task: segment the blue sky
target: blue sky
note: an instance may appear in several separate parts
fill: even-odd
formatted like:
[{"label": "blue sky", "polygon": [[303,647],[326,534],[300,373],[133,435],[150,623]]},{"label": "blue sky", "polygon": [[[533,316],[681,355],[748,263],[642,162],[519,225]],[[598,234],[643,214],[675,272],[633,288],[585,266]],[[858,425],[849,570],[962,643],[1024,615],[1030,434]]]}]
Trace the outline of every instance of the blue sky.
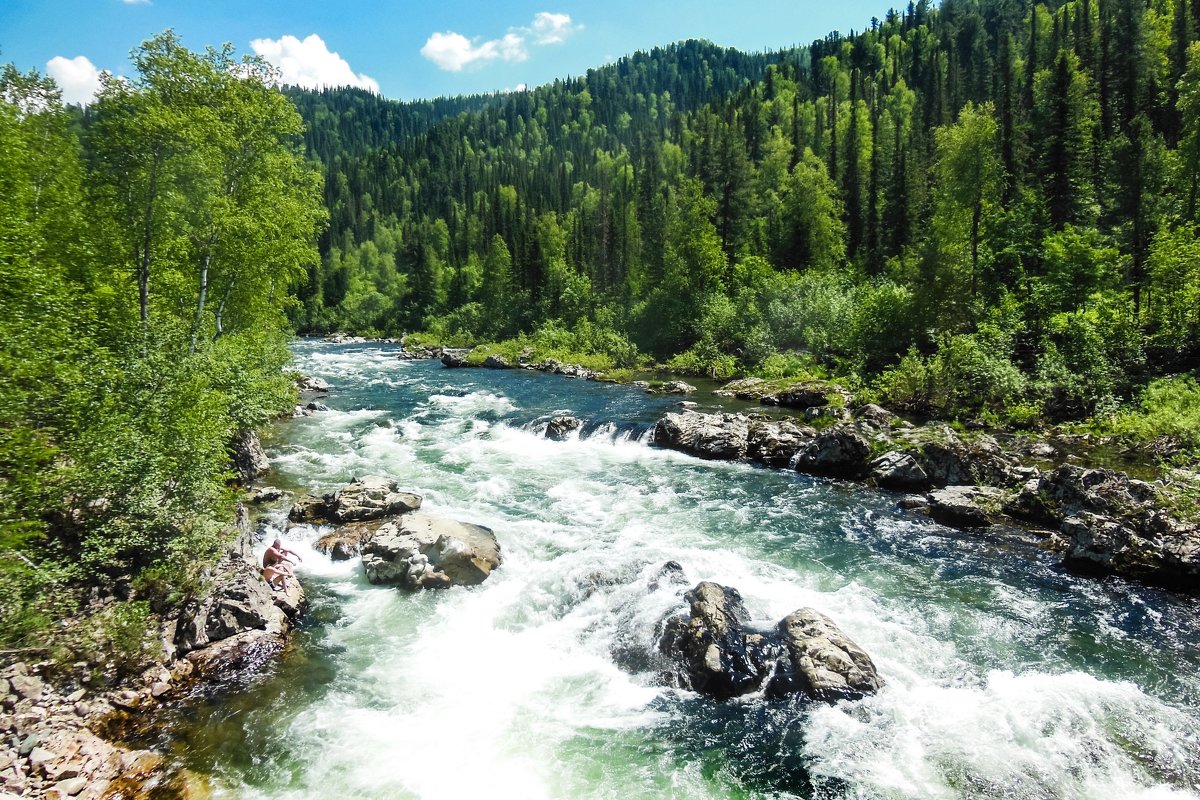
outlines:
[{"label": "blue sky", "polygon": [[694,37],[748,50],[773,49],[811,41],[833,30],[859,30],[887,12],[888,0],[793,0],[653,2],[642,0],[491,2],[320,2],[305,0],[3,0],[0,4],[0,61],[51,73],[61,83],[67,100],[79,103],[93,91],[100,70],[129,74],[128,52],[149,36],[171,27],[195,50],[209,44],[233,43],[240,53],[258,52],[281,68],[285,78],[295,83],[360,85],[397,100],[490,91],[537,85],[581,72],[631,52]]}]

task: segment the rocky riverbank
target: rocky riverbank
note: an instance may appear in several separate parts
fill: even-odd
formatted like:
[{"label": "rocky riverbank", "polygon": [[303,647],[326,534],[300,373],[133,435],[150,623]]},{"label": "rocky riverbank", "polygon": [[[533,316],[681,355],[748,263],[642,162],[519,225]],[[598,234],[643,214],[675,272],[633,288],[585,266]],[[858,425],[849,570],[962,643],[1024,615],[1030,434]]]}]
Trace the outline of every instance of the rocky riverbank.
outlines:
[{"label": "rocky riverbank", "polygon": [[1089,469],[1066,463],[1044,469],[1001,447],[993,437],[983,434],[964,436],[945,425],[914,427],[875,405],[855,408],[815,406],[805,410],[806,419],[834,418],[833,424],[820,427],[753,414],[668,413],[655,426],[654,443],[709,459],[740,460],[812,474],[864,481],[880,487],[909,493],[899,501],[906,508],[922,510],[944,524],[969,530],[1011,523],[1030,527],[1045,536],[1046,546],[1060,555],[1064,565],[1081,571],[1121,575],[1183,591],[1200,592],[1200,529],[1185,481],[1196,476],[1176,474],[1175,480],[1141,481],[1111,469]]},{"label": "rocky riverbank", "polygon": [[[1043,535],[1047,547],[1060,554],[1063,564],[1078,571],[1121,575],[1186,592],[1200,592],[1200,520],[1194,497],[1200,489],[1200,474],[1178,471],[1151,484],[1109,468],[1087,468],[1066,461],[1061,450],[1045,440],[1026,440],[1019,451],[1006,449],[992,436],[982,433],[964,435],[941,423],[915,426],[876,404],[854,406],[854,395],[840,386],[818,381],[791,383],[749,378],[730,382],[714,393],[719,396],[797,411],[799,418],[781,420],[754,413],[716,414],[691,411],[667,415],[655,426],[654,443],[709,459],[740,460],[817,475],[862,481],[886,489],[910,493],[899,501],[903,507],[923,511],[943,524],[968,530],[1015,523]],[[440,358],[446,367],[522,368],[602,381],[603,374],[551,360],[535,361],[525,352],[515,365],[494,354],[479,362],[468,359],[469,350],[439,349],[409,356]],[[546,427],[547,438],[562,439],[584,422],[569,416],[558,416]],[[639,388],[687,395],[696,389],[679,381],[660,389],[638,381]]]},{"label": "rocky riverbank", "polygon": [[[80,662],[69,666],[53,661],[11,663],[0,674],[0,797],[99,798],[204,797],[207,793],[203,778],[173,768],[160,753],[123,744],[124,732],[153,727],[156,710],[256,669],[282,651],[306,604],[303,588],[292,580],[285,591],[273,590],[261,577],[247,508],[239,505],[235,530],[220,557],[205,572],[202,591],[170,610],[150,618],[157,645],[137,672],[113,676],[105,666]],[[269,465],[253,432],[242,432],[234,440],[234,465],[245,484],[264,473]],[[116,598],[99,596],[78,620],[64,620],[65,628],[103,612]]]}]

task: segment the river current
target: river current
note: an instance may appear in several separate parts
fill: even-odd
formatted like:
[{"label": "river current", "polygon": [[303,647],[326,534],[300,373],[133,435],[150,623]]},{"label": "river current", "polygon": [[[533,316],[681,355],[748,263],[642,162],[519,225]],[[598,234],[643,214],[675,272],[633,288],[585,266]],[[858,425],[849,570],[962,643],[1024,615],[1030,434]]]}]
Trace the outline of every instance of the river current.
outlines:
[{"label": "river current", "polygon": [[[294,647],[264,675],[186,710],[170,743],[179,762],[213,778],[217,797],[242,798],[1021,798],[1200,798],[1200,604],[1115,578],[1100,581],[1066,574],[1028,535],[959,533],[897,509],[894,495],[781,470],[706,461],[649,446],[646,431],[678,398],[650,397],[634,389],[517,370],[446,370],[436,361],[401,362],[394,347],[296,343],[296,369],[330,381],[329,411],[280,423],[267,441],[276,486],[320,494],[365,474],[385,474],[424,496],[425,511],[491,527],[501,543],[505,563],[481,586],[415,594],[367,584],[358,561],[333,563],[310,548],[319,531],[307,525],[286,529],[286,507],[268,512],[261,526],[302,552],[301,576],[312,606]],[[709,579],[739,589],[755,621],[768,626],[802,605],[825,612],[872,656],[886,685],[876,697],[830,705],[748,698],[724,703],[658,685],[653,674],[622,668],[622,654],[651,644],[659,620],[683,605],[680,586],[651,587],[657,570],[669,559],[682,564],[690,585]],[[538,424],[561,412],[589,420],[579,437],[560,442],[544,439]]]}]

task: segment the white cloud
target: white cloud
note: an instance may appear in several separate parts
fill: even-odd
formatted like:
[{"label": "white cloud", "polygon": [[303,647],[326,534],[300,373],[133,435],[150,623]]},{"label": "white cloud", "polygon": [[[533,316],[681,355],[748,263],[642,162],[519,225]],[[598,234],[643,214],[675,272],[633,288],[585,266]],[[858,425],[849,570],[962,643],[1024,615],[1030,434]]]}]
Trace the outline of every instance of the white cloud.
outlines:
[{"label": "white cloud", "polygon": [[46,63],[46,73],[53,78],[62,91],[62,95],[64,103],[81,104],[89,104],[101,88],[101,71],[86,57],[80,56],[70,59],[60,56],[55,56]]},{"label": "white cloud", "polygon": [[421,55],[444,71],[458,72],[470,65],[499,60],[509,62],[521,62],[529,57],[527,42],[537,45],[559,44],[565,41],[568,36],[582,29],[582,25],[573,24],[570,15],[545,12],[539,12],[529,27],[512,28],[501,38],[482,41],[477,37],[472,40],[455,31],[437,32],[432,34],[421,49]]},{"label": "white cloud", "polygon": [[498,59],[505,61],[518,62],[526,60],[528,56],[523,37],[511,32],[500,39],[486,41],[477,45],[460,34],[450,31],[443,33],[433,33],[419,52],[443,70],[456,72],[473,63],[490,61]]},{"label": "white cloud", "polygon": [[287,34],[276,40],[265,38],[252,40],[250,45],[254,52],[276,67],[280,71],[282,83],[309,88],[347,86],[365,89],[377,95],[380,91],[378,82],[365,74],[353,72],[348,63],[337,52],[330,52],[325,42],[314,33],[301,40]]},{"label": "white cloud", "polygon": [[539,12],[532,23],[531,30],[536,44],[556,44],[564,42],[567,37],[583,28],[583,24],[573,25],[570,15],[547,12]]},{"label": "white cloud", "polygon": [[133,5],[144,4],[148,5],[151,4],[151,0],[121,0],[124,4],[129,5]]}]

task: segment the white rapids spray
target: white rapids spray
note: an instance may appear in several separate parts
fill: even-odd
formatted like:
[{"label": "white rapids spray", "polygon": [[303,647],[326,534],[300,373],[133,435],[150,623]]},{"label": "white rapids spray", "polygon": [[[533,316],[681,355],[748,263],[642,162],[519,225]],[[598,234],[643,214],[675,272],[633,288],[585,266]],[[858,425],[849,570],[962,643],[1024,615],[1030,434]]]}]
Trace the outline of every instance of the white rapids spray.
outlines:
[{"label": "white rapids spray", "polygon": [[[332,563],[310,548],[318,529],[285,526],[282,509],[267,520],[268,534],[281,533],[305,558],[298,573],[326,608],[315,637],[334,665],[331,677],[299,703],[249,711],[241,721],[268,750],[251,769],[214,763],[218,796],[244,798],[661,798],[789,797],[918,798],[1196,798],[1200,775],[1199,715],[1164,692],[1152,694],[1127,675],[1108,677],[1103,643],[1070,644],[1071,625],[1044,588],[959,568],[959,558],[1022,558],[989,544],[961,543],[943,529],[890,513],[887,501],[858,489],[735,464],[708,463],[641,444],[628,428],[598,426],[593,434],[552,442],[513,421],[563,410],[523,408],[517,377],[474,371],[465,387],[452,372],[395,360],[386,349],[299,346],[299,367],[338,386],[328,403],[340,409],[284,424],[273,443],[273,463],[281,484],[324,492],[365,472],[385,473],[424,495],[427,510],[491,527],[501,543],[506,561],[482,587],[416,595],[368,585],[357,562]],[[707,579],[739,588],[755,620],[768,624],[803,605],[820,608],[872,654],[888,685],[876,697],[829,706],[779,705],[756,699],[723,705],[657,686],[653,672],[622,669],[620,653],[629,648],[652,650],[656,624],[681,605],[682,586],[652,587],[658,568],[669,559],[681,563],[691,584]],[[1198,694],[1194,662],[1175,688]],[[579,403],[605,388],[576,384]],[[1061,653],[1038,650],[1048,636]]]}]

